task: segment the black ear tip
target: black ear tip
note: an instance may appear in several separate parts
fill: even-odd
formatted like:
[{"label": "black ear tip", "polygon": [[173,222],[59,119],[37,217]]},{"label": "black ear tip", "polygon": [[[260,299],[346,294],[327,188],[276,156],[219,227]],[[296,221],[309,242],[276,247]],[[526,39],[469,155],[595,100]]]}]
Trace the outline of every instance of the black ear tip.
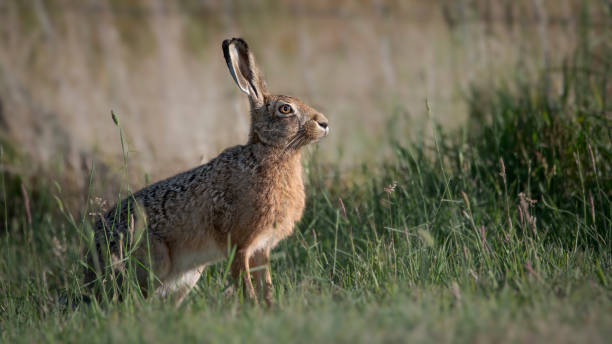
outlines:
[{"label": "black ear tip", "polygon": [[222,46],[223,50],[225,50],[232,44],[236,44],[238,48],[244,50],[248,50],[248,45],[244,39],[237,37],[235,37],[230,39],[226,39],[222,42]]},{"label": "black ear tip", "polygon": [[222,42],[222,49],[224,57],[227,60],[229,60],[230,57],[229,52],[229,46],[231,42],[229,39],[227,39]]},{"label": "black ear tip", "polygon": [[222,45],[222,49],[226,51],[229,46],[231,42],[231,40],[230,39],[226,39],[224,41],[223,39]]}]

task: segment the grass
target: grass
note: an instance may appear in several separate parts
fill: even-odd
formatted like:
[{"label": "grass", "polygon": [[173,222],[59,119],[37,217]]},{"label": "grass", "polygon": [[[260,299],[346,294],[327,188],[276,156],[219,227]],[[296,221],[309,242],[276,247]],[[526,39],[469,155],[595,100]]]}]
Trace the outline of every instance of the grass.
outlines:
[{"label": "grass", "polygon": [[[1,181],[4,232],[0,233],[0,342],[236,342],[252,341],[332,342],[452,342],[456,341],[509,342],[521,341],[604,342],[612,335],[612,150],[609,96],[612,63],[607,43],[591,43],[586,41],[559,71],[546,70],[536,85],[517,80],[494,88],[474,88],[468,100],[472,114],[467,129],[448,133],[438,129],[432,140],[403,145],[389,138],[395,155],[378,168],[367,164],[349,173],[311,159],[307,162],[308,200],[306,211],[294,234],[274,251],[272,267],[278,307],[268,310],[247,304],[239,297],[225,295],[225,264],[209,267],[180,310],[157,300],[142,300],[137,294],[120,302],[85,305],[69,301],[80,292],[82,253],[88,239],[89,209],[78,219],[64,209],[61,190],[58,186],[27,183],[25,179],[3,169]],[[5,149],[2,166],[18,160],[17,153]]]}]

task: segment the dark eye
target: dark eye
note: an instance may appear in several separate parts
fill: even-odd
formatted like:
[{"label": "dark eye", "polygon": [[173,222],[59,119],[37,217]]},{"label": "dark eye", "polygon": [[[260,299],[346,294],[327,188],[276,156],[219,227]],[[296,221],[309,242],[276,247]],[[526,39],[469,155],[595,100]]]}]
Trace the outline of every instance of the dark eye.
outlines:
[{"label": "dark eye", "polygon": [[289,114],[293,112],[293,110],[291,106],[287,104],[282,104],[284,105],[279,106],[278,110],[281,114],[285,114],[285,115]]}]

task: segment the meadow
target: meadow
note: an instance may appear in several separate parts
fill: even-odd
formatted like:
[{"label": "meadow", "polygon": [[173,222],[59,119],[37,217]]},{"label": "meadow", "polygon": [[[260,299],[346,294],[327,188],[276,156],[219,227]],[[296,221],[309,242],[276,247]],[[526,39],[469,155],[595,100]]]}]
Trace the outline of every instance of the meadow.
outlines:
[{"label": "meadow", "polygon": [[[75,211],[70,204],[77,203],[66,185],[44,174],[29,175],[21,170],[33,158],[7,138],[2,137],[0,181],[2,231],[0,235],[0,343],[53,342],[335,342],[346,343],[397,342],[607,342],[612,334],[612,77],[612,8],[602,2],[586,2],[576,21],[576,42],[561,58],[536,68],[518,65],[483,82],[470,82],[460,100],[465,111],[465,122],[446,127],[447,110],[425,96],[420,100],[425,114],[423,122],[412,121],[400,96],[390,99],[384,124],[386,134],[375,141],[386,153],[378,161],[351,159],[352,164],[338,164],[319,154],[326,142],[310,148],[304,159],[308,198],[305,213],[294,234],[273,251],[272,268],[275,308],[252,305],[239,294],[228,293],[227,260],[207,269],[180,309],[156,299],[144,299],[138,291],[129,288],[122,303],[112,299],[88,303],[80,301],[82,293],[81,272],[95,214],[131,189],[134,151],[125,148],[113,166],[117,179],[102,178],[110,167],[94,163],[85,178],[86,198]],[[132,141],[128,116],[118,111],[119,127],[107,115],[107,126],[114,134],[115,150]],[[586,3],[606,13],[595,26]],[[100,188],[118,190],[113,198],[98,198]],[[411,136],[396,123],[411,124]]]}]

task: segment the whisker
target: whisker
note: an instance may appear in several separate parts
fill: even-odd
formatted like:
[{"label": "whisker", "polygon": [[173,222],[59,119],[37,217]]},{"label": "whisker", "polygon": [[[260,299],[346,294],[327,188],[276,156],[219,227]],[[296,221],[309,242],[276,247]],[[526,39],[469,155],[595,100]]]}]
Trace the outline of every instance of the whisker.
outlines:
[{"label": "whisker", "polygon": [[287,149],[292,147],[293,144],[297,141],[303,136],[303,132],[302,131],[298,131],[296,134],[286,146],[284,147],[282,152],[284,153]]},{"label": "whisker", "polygon": [[306,139],[305,134],[304,136],[303,134],[299,136],[298,140],[293,143],[291,147],[292,149],[296,149],[300,147],[305,141]]}]

